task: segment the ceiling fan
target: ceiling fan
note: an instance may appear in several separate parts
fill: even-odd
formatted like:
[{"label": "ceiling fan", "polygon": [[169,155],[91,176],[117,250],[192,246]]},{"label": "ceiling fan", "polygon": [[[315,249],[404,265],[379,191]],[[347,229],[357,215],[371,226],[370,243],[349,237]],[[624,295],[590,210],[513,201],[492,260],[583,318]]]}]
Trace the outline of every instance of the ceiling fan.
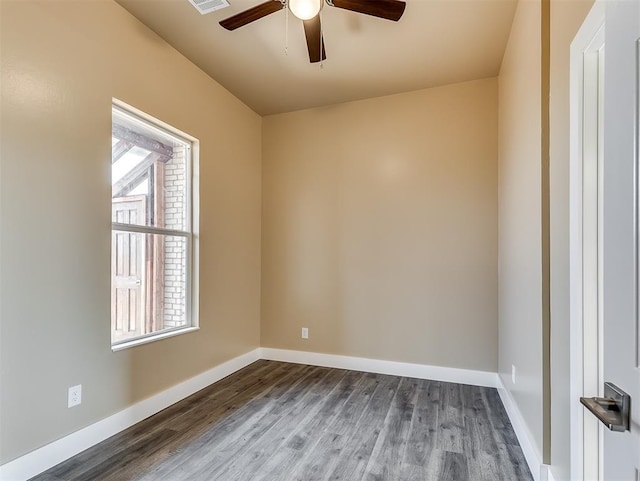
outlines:
[{"label": "ceiling fan", "polygon": [[234,30],[266,16],[286,8],[296,17],[303,21],[310,62],[315,63],[326,59],[326,55],[319,14],[325,2],[330,6],[352,11],[394,21],[398,21],[403,15],[406,3],[400,0],[269,0],[219,22],[221,26],[228,30]]}]

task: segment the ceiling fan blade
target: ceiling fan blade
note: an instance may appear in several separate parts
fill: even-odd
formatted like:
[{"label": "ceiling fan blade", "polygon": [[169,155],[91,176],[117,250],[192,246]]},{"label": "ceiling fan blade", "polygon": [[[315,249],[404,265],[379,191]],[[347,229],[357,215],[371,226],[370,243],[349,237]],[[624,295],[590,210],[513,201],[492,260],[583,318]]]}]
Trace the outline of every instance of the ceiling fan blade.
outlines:
[{"label": "ceiling fan blade", "polygon": [[219,22],[221,26],[228,30],[234,30],[240,27],[283,9],[283,3],[279,0],[270,0],[251,8]]},{"label": "ceiling fan blade", "polygon": [[[324,43],[321,32],[321,27],[320,16],[316,15],[313,19],[303,21],[309,56],[310,62],[315,63],[326,59],[326,53]],[[322,59],[321,56],[321,49],[322,51]]]},{"label": "ceiling fan blade", "polygon": [[399,0],[333,0],[333,6],[344,9],[377,17],[390,20],[397,21],[402,17],[406,6],[406,2]]}]

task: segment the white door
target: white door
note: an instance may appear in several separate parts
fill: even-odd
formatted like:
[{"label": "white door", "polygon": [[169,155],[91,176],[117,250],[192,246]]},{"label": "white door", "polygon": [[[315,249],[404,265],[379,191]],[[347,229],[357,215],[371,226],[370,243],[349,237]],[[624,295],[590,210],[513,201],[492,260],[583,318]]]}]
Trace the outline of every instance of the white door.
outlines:
[{"label": "white door", "polygon": [[[639,228],[640,224],[639,181],[640,41],[640,0],[598,0],[571,45],[571,391],[574,404],[571,409],[572,441],[572,481],[640,481],[640,335]],[[580,396],[601,419],[613,419],[611,408],[603,398],[610,397],[604,386],[607,381],[631,396],[630,426],[621,432],[609,429],[591,412],[577,402]]]},{"label": "white door", "polygon": [[631,395],[631,425],[627,432],[615,432],[604,428],[603,445],[603,472],[605,481],[640,481],[640,342],[638,262],[639,258],[638,171],[638,138],[639,78],[640,0],[608,0],[605,5],[605,44],[606,52],[604,82],[603,224],[603,252],[602,291],[604,380],[614,384]]},{"label": "white door", "polygon": [[[139,233],[118,231],[112,232],[111,288],[111,310],[112,342],[120,342],[146,333],[145,286],[146,253],[145,244],[145,236]],[[139,196],[121,197],[112,199],[112,221],[125,224],[140,224],[146,217],[146,195]]]}]

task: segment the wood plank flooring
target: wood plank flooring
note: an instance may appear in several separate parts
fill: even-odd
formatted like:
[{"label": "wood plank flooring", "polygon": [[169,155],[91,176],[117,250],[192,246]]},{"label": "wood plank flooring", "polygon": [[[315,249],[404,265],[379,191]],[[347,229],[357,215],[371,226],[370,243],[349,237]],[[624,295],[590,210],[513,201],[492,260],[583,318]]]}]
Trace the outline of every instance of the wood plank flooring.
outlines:
[{"label": "wood plank flooring", "polygon": [[259,361],[35,477],[32,481],[108,480],[135,481],[330,481],[533,481],[496,389],[268,361]]}]

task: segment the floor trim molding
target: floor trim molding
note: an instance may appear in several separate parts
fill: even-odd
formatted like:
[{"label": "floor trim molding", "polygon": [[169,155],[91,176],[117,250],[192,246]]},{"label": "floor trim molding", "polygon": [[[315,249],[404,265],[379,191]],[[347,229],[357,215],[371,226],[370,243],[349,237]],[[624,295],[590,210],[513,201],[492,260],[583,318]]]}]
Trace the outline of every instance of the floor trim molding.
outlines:
[{"label": "floor trim molding", "polygon": [[301,351],[267,348],[260,348],[262,359],[344,369],[424,379],[497,388],[497,373],[491,372],[426,365],[392,361]]},{"label": "floor trim molding", "polygon": [[245,354],[241,355],[133,405],[117,413],[33,451],[10,462],[0,466],[0,479],[4,481],[22,481],[30,478],[46,470],[131,426],[225,377],[260,359],[260,349],[255,349]]},{"label": "floor trim molding", "polygon": [[268,348],[257,348],[172,387],[102,420],[31,452],[0,467],[0,478],[4,481],[24,481],[44,471],[202,389],[260,359],[328,367],[465,384],[497,388],[535,481],[552,481],[548,467],[543,464],[520,412],[515,402],[497,373],[490,372],[399,362],[329,354]]},{"label": "floor trim molding", "polygon": [[496,373],[496,380],[498,384],[497,389],[520,445],[532,475],[535,481],[548,481],[548,476],[549,472],[548,467],[542,463],[542,458],[535,445],[533,439],[521,413],[515,401],[505,386],[500,376]]}]

